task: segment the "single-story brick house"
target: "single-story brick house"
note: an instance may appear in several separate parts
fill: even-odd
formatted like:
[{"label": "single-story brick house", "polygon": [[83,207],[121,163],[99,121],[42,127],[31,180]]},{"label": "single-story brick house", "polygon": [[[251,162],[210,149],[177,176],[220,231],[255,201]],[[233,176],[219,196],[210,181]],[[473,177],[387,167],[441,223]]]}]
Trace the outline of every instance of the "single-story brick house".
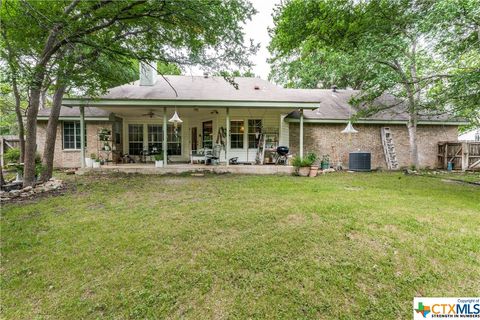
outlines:
[{"label": "single-story brick house", "polygon": [[[409,161],[409,148],[406,114],[395,108],[370,117],[356,120],[353,124],[358,133],[349,135],[341,132],[356,112],[347,101],[359,92],[352,90],[286,89],[259,78],[235,78],[238,89],[221,77],[197,76],[158,76],[150,70],[144,70],[139,81],[110,89],[107,94],[95,99],[87,98],[64,98],[57,134],[57,143],[55,151],[55,167],[79,167],[81,163],[81,109],[84,115],[86,144],[84,153],[87,157],[91,154],[115,161],[127,153],[133,161],[145,160],[141,155],[162,152],[167,155],[170,163],[191,161],[192,153],[202,148],[212,148],[218,144],[222,144],[220,162],[228,163],[228,159],[237,158],[238,162],[255,162],[260,141],[264,136],[268,147],[288,146],[293,154],[302,155],[312,151],[321,156],[327,154],[338,159],[347,167],[349,152],[360,151],[371,152],[372,168],[387,167],[381,132],[382,127],[390,128],[397,155],[399,167],[407,166]],[[420,118],[418,125],[418,146],[420,167],[435,167],[437,163],[437,145],[439,141],[458,140],[458,126],[465,123],[445,115]],[[39,111],[38,122],[38,151],[43,152],[49,109]],[[111,132],[108,151],[103,150],[104,142],[99,140],[99,132],[104,128]],[[168,121],[176,111],[182,122],[175,124]]]}]

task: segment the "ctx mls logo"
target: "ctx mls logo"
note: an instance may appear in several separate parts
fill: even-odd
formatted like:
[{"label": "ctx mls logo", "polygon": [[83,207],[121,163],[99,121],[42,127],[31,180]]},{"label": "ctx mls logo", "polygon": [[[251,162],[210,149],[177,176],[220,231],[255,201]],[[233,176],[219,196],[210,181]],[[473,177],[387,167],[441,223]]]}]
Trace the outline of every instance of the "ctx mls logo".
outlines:
[{"label": "ctx mls logo", "polygon": [[431,306],[425,306],[422,301],[418,303],[418,308],[415,309],[416,312],[421,314],[424,318],[431,312],[430,307]]},{"label": "ctx mls logo", "polygon": [[478,297],[457,298],[449,297],[440,297],[436,298],[430,297],[416,297],[414,300],[413,310],[414,309],[413,317],[415,320],[443,318],[456,319],[471,318],[480,319],[480,298]]}]

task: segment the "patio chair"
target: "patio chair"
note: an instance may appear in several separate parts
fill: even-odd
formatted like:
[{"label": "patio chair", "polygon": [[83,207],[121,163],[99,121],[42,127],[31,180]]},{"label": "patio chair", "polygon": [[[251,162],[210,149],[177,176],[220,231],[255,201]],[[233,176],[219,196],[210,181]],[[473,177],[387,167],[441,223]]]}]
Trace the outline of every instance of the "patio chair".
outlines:
[{"label": "patio chair", "polygon": [[211,155],[207,155],[207,163],[211,162],[210,163],[210,164],[217,165],[219,164],[220,157],[222,146],[218,144],[216,145],[214,145]]},{"label": "patio chair", "polygon": [[205,148],[201,148],[197,150],[192,150],[190,154],[190,160],[191,164],[194,164],[194,162],[203,163],[201,162],[206,163],[207,159],[208,156],[212,154],[212,149]]}]

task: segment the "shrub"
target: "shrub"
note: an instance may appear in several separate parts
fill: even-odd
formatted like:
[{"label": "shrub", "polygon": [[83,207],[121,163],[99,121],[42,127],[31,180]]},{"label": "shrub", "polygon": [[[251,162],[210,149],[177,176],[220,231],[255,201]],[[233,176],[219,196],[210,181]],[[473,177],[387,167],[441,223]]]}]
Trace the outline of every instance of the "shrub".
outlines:
[{"label": "shrub", "polygon": [[157,154],[155,154],[154,157],[155,160],[158,161],[162,161],[163,159],[163,154],[161,153]]},{"label": "shrub", "polygon": [[315,155],[314,153],[310,153],[304,158],[303,159],[298,156],[294,157],[292,160],[292,165],[297,168],[302,167],[309,167],[313,165],[317,159],[316,153]]},{"label": "shrub", "polygon": [[12,148],[10,149],[9,149],[5,152],[4,157],[5,163],[19,163],[20,157],[20,149],[18,148]]},{"label": "shrub", "polygon": [[315,153],[311,152],[307,154],[307,156],[303,159],[305,165],[303,166],[312,166],[315,162],[317,159],[317,155]]}]

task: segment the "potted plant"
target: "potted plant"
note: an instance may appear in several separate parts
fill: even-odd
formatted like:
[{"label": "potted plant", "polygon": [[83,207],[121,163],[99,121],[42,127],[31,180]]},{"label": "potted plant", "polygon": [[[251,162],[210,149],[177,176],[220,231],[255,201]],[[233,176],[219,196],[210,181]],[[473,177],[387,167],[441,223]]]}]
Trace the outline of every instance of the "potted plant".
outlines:
[{"label": "potted plant", "polygon": [[89,168],[93,166],[93,159],[95,158],[95,154],[93,153],[89,156],[91,157],[86,157],[85,160],[85,164],[87,168]]},{"label": "potted plant", "polygon": [[98,134],[100,142],[101,141],[108,141],[110,137],[111,131],[106,128],[101,128]]},{"label": "potted plant", "polygon": [[310,163],[310,166],[309,177],[316,177],[319,169],[317,161],[317,155],[314,153],[310,153],[306,156],[305,160],[307,161],[307,164]]},{"label": "potted plant", "polygon": [[323,155],[321,162],[321,169],[324,170],[329,169],[330,165],[330,161],[328,153],[327,155]]},{"label": "potted plant", "polygon": [[155,162],[155,166],[156,168],[160,168],[164,166],[163,159],[163,154],[161,153],[159,153],[154,155]]},{"label": "potted plant", "polygon": [[309,176],[311,167],[315,161],[316,159],[316,155],[312,153],[308,155],[303,159],[298,156],[294,157],[292,161],[292,164],[295,168],[295,173],[300,176]]},{"label": "potted plant", "polygon": [[95,153],[94,155],[92,152],[91,156],[92,160],[92,167],[95,168],[100,168],[100,159],[97,158]]}]

